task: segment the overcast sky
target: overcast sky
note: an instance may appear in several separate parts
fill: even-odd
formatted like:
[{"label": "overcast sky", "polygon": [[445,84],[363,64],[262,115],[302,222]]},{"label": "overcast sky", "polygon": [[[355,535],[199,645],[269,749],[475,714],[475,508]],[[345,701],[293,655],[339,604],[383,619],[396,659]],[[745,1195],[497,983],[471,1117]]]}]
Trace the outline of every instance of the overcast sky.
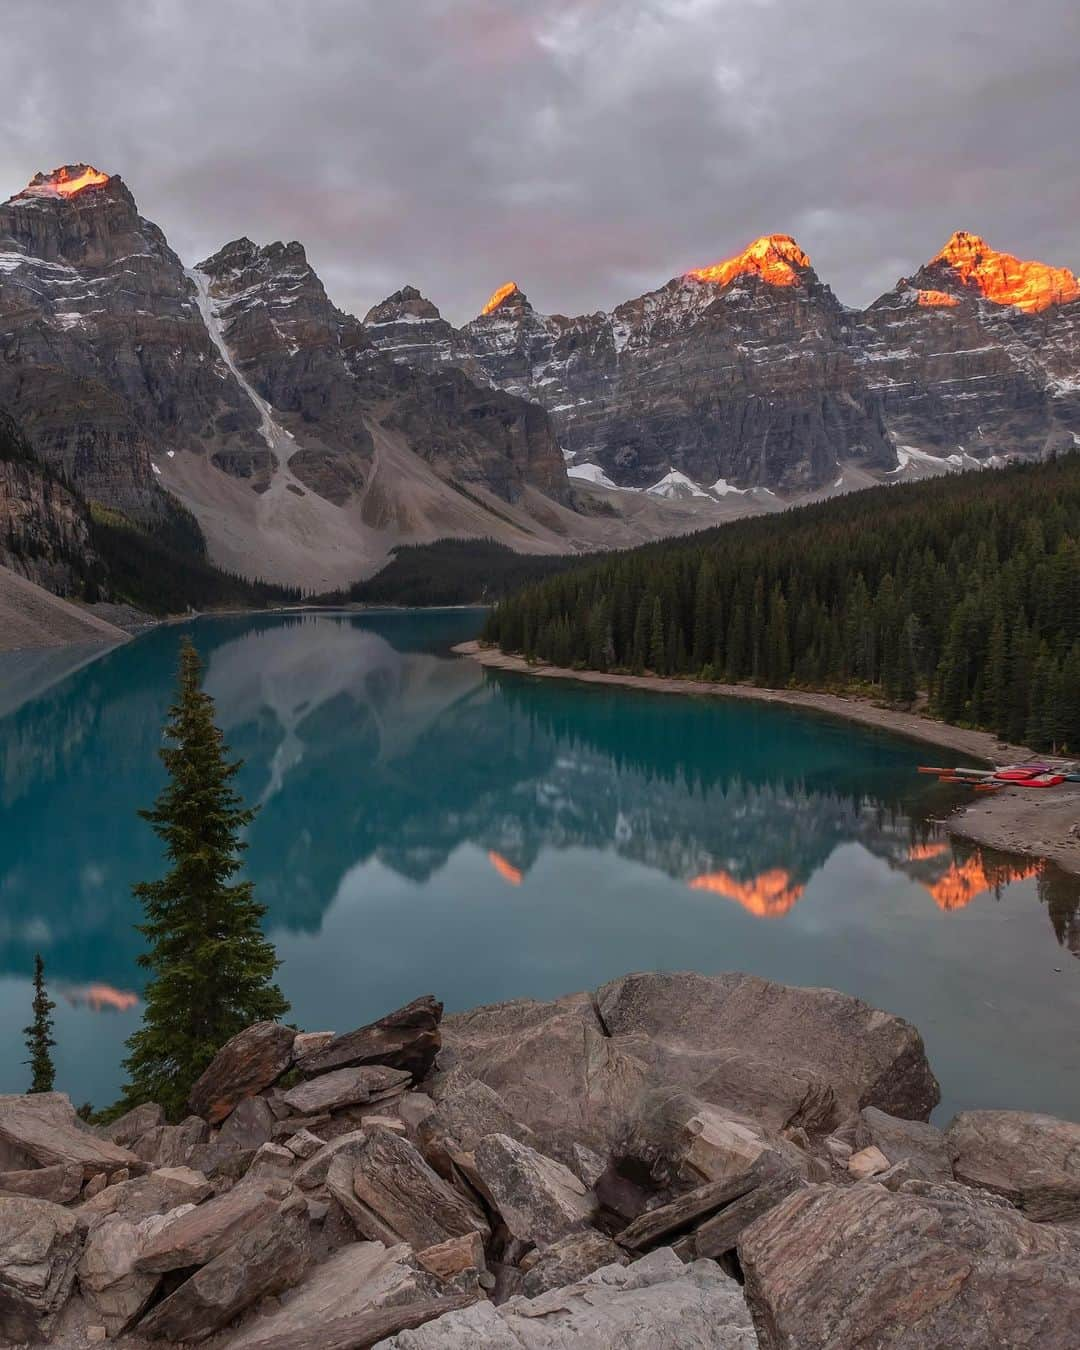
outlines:
[{"label": "overcast sky", "polygon": [[467,0],[0,0],[0,85],[5,91],[0,160],[5,197],[39,170],[83,160],[122,177],[186,262],[197,261],[231,238],[300,239],[337,304],[358,314],[405,282],[417,285],[456,323],[474,315],[493,288],[512,277],[543,311],[573,313],[612,306],[687,269],[729,256],[761,233],[793,233],[843,302],[865,303],[935,254],[955,227],[980,232],[996,247],[1080,270],[1080,4],[1073,0]]}]

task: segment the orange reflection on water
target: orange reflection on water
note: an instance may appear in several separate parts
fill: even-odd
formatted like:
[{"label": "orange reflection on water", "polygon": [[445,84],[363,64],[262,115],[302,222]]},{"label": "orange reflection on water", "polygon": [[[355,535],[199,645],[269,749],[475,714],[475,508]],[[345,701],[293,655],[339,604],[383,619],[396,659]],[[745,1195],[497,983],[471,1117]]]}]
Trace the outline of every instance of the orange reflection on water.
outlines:
[{"label": "orange reflection on water", "polygon": [[911,845],[908,856],[910,861],[922,861],[941,856],[950,851],[950,844],[942,841]]},{"label": "orange reflection on water", "polygon": [[[1000,867],[991,872],[982,858],[977,854],[963,861],[953,860],[943,875],[933,882],[920,882],[929,893],[938,907],[944,911],[951,911],[965,907],[978,896],[992,891],[1004,881],[1023,880],[1038,873],[1039,862],[1021,863],[1005,870]],[[951,848],[947,843],[914,845],[909,851],[909,860],[922,861],[943,855]]]},{"label": "orange reflection on water", "polygon": [[524,877],[524,873],[495,850],[490,850],[487,855],[490,863],[503,879],[513,885],[518,886],[522,884]]},{"label": "orange reflection on water", "polygon": [[86,986],[65,991],[65,996],[72,1005],[82,1005],[97,1013],[104,1010],[119,1011],[127,1011],[137,1006],[140,1000],[134,992],[122,991],[103,983],[93,983]]},{"label": "orange reflection on water", "polygon": [[687,882],[691,889],[707,891],[735,901],[749,912],[759,917],[770,918],[780,917],[788,913],[803,895],[805,886],[793,883],[790,873],[784,869],[774,867],[747,881],[740,881],[724,870],[700,875]]}]

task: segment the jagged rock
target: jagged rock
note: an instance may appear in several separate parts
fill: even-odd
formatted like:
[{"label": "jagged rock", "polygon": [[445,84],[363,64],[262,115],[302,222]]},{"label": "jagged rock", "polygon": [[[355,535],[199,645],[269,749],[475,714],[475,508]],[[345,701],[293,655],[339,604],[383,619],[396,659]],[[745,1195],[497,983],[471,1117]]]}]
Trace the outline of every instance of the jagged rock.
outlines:
[{"label": "jagged rock", "polygon": [[256,1149],[270,1140],[275,1123],[275,1117],[268,1103],[260,1097],[249,1097],[239,1103],[225,1120],[214,1142],[215,1147],[222,1150],[242,1151]]},{"label": "jagged rock", "polygon": [[907,1160],[914,1165],[915,1173],[927,1180],[950,1180],[953,1176],[952,1160],[953,1150],[942,1131],[927,1123],[896,1118],[874,1107],[867,1107],[860,1112],[859,1141],[876,1146],[892,1165]]},{"label": "jagged rock", "polygon": [[[653,1180],[662,1186],[680,1182],[695,1185],[703,1181],[723,1181],[733,1179],[748,1171],[771,1144],[764,1129],[748,1117],[711,1105],[678,1088],[663,1088],[644,1094],[625,1137],[619,1141],[614,1153],[621,1158],[632,1158],[647,1167]],[[775,1149],[792,1149],[787,1142],[777,1137],[772,1140]]]},{"label": "jagged rock", "polygon": [[571,1146],[571,1157],[570,1162],[571,1168],[587,1187],[593,1188],[603,1173],[607,1165],[603,1157],[584,1145],[576,1143]]},{"label": "jagged rock", "polygon": [[83,1185],[83,1168],[78,1162],[0,1173],[0,1195],[18,1195],[49,1200],[60,1205],[77,1198]]},{"label": "jagged rock", "polygon": [[269,1142],[264,1144],[257,1150],[245,1175],[250,1179],[273,1177],[290,1177],[297,1161],[296,1155],[286,1148],[278,1144]]},{"label": "jagged rock", "polygon": [[197,1207],[160,1228],[145,1243],[133,1262],[136,1272],[159,1273],[205,1264],[233,1245],[244,1234],[260,1227],[266,1219],[277,1211],[291,1190],[286,1183],[272,1180],[260,1183],[245,1183]]},{"label": "jagged rock", "polygon": [[735,1250],[740,1236],[749,1225],[778,1204],[793,1191],[806,1184],[795,1170],[781,1165],[764,1178],[759,1184],[721,1209],[676,1243],[674,1249],[683,1261],[704,1258],[720,1260]]},{"label": "jagged rock", "polygon": [[342,1153],[347,1154],[362,1146],[366,1137],[362,1129],[338,1137],[329,1142],[300,1166],[293,1175],[293,1182],[302,1189],[310,1191],[321,1187],[326,1181],[329,1169],[335,1157]]},{"label": "jagged rock", "polygon": [[586,1225],[596,1210],[595,1198],[572,1172],[560,1163],[505,1135],[493,1134],[481,1139],[474,1152],[475,1168],[485,1192],[497,1209],[512,1237],[545,1246]]},{"label": "jagged rock", "polygon": [[[332,1116],[328,1113],[322,1113],[318,1115],[306,1117],[290,1116],[276,1121],[273,1133],[274,1140],[283,1143],[291,1136],[302,1131],[307,1131],[321,1138],[323,1129],[332,1122]],[[282,1109],[288,1111],[287,1107],[282,1103]]]},{"label": "jagged rock", "polygon": [[842,1346],[874,1346],[876,1350],[923,1350],[928,1346],[963,1346],[967,1350],[998,1350],[1005,1346],[1067,1347],[1074,1344],[1080,1313],[1080,1231],[1032,1222],[994,1198],[952,1183],[908,1181],[895,1194],[871,1182],[851,1187],[812,1186],[791,1195],[742,1233],[738,1253],[762,1350],[834,1350]]},{"label": "jagged rock", "polygon": [[434,1172],[410,1143],[388,1131],[376,1129],[365,1132],[348,1148],[338,1151],[330,1165],[326,1180],[330,1191],[363,1236],[390,1246],[403,1241],[419,1250],[453,1237],[477,1230],[487,1239],[490,1229],[480,1211]]},{"label": "jagged rock", "polygon": [[876,1147],[871,1145],[855,1153],[848,1159],[847,1168],[850,1175],[857,1180],[863,1180],[888,1171],[890,1164],[889,1159]]},{"label": "jagged rock", "polygon": [[378,1065],[338,1069],[298,1085],[283,1094],[283,1099],[290,1109],[302,1115],[312,1115],[358,1104],[380,1101],[404,1089],[410,1080],[409,1072]]},{"label": "jagged rock", "polygon": [[186,1205],[167,1214],[150,1216],[135,1222],[119,1214],[109,1215],[92,1229],[78,1265],[79,1286],[92,1314],[101,1318],[111,1338],[120,1335],[142,1314],[160,1284],[161,1275],[134,1271],[133,1263],[144,1247],[161,1229],[195,1207]]},{"label": "jagged rock", "polygon": [[418,1081],[423,1080],[429,1072],[441,1044],[439,1025],[442,1017],[443,1005],[430,994],[416,1000],[372,1023],[334,1039],[328,1044],[298,1059],[297,1068],[308,1078],[334,1070],[377,1064],[405,1071]]},{"label": "jagged rock", "polygon": [[769,1179],[790,1170],[777,1153],[768,1150],[758,1156],[750,1168],[732,1178],[706,1183],[668,1202],[646,1210],[616,1236],[619,1245],[632,1251],[644,1251],[659,1242],[668,1239],[701,1222],[728,1205],[757,1188]]},{"label": "jagged rock", "polygon": [[467,1306],[475,1300],[472,1295],[452,1295],[401,1305],[389,1305],[344,1316],[327,1323],[319,1324],[312,1331],[288,1332],[281,1336],[270,1336],[246,1346],[244,1350],[367,1350],[370,1346],[386,1344],[385,1338],[407,1328],[419,1327],[448,1313]]},{"label": "jagged rock", "polygon": [[495,1133],[503,1134],[525,1143],[533,1138],[532,1130],[513,1118],[496,1092],[479,1079],[466,1076],[455,1070],[437,1090],[435,1108],[423,1123],[422,1134],[449,1137],[463,1150],[471,1152],[482,1137]]},{"label": "jagged rock", "polygon": [[91,1200],[104,1191],[109,1183],[107,1173],[101,1172],[94,1175],[85,1185],[83,1189],[83,1197],[87,1200]]},{"label": "jagged rock", "polygon": [[39,1335],[48,1335],[56,1316],[70,1293],[79,1256],[80,1243],[77,1220],[70,1212],[46,1200],[18,1197],[0,1198],[0,1337],[15,1342],[39,1339]]},{"label": "jagged rock", "polygon": [[318,1032],[300,1032],[296,1034],[293,1044],[293,1061],[298,1062],[304,1058],[312,1055],[328,1046],[335,1038],[335,1033],[331,1031],[322,1031]]},{"label": "jagged rock", "polygon": [[176,1125],[164,1125],[150,1129],[136,1141],[133,1147],[138,1157],[157,1167],[186,1167],[202,1161],[202,1150],[209,1140],[210,1128],[206,1121],[198,1116],[190,1116]]},{"label": "jagged rock", "polygon": [[275,1083],[292,1064],[295,1030],[273,1022],[261,1022],[248,1027],[225,1044],[193,1086],[189,1098],[189,1110],[213,1124],[219,1124],[245,1098],[255,1096]]},{"label": "jagged rock", "polygon": [[96,1127],[95,1132],[101,1137],[117,1145],[130,1147],[143,1135],[166,1122],[163,1109],[157,1103],[145,1103],[130,1110],[110,1123]]},{"label": "jagged rock", "polygon": [[405,1124],[411,1139],[415,1142],[419,1128],[423,1121],[435,1111],[436,1105],[432,1097],[422,1092],[412,1091],[404,1093],[395,1106],[400,1117]]},{"label": "jagged rock", "polygon": [[470,1270],[482,1273],[486,1268],[483,1240],[478,1232],[472,1232],[461,1236],[451,1238],[417,1252],[416,1260],[427,1271],[445,1281]]},{"label": "jagged rock", "polygon": [[568,1234],[539,1252],[525,1274],[521,1291],[525,1298],[532,1299],[550,1290],[577,1283],[602,1267],[628,1264],[629,1258],[608,1236],[592,1230]]},{"label": "jagged rock", "polygon": [[1080,1219],[1080,1124],[1041,1114],[1016,1111],[971,1111],[958,1114],[947,1127],[946,1138],[956,1154],[954,1169],[957,1180],[1006,1196],[1034,1220]]},{"label": "jagged rock", "polygon": [[43,1167],[76,1164],[82,1167],[84,1179],[89,1180],[102,1171],[107,1173],[128,1165],[135,1172],[146,1170],[134,1154],[84,1129],[65,1094],[56,1093],[0,1096],[0,1144],[7,1145],[9,1162],[4,1169],[29,1168],[35,1163]]},{"label": "jagged rock", "polygon": [[174,1210],[183,1205],[200,1203],[212,1193],[212,1188],[204,1174],[186,1168],[162,1168],[142,1177],[136,1177],[107,1188],[92,1199],[81,1204],[75,1212],[83,1223],[93,1223],[104,1216],[115,1213],[133,1221]]},{"label": "jagged rock", "polygon": [[303,1160],[310,1159],[325,1146],[326,1142],[306,1129],[301,1129],[284,1140],[284,1147],[297,1158]]},{"label": "jagged rock", "polygon": [[140,1335],[174,1341],[201,1341],[229,1323],[264,1296],[283,1291],[302,1280],[310,1258],[307,1213],[272,1213],[183,1283],[140,1322],[137,1329]]},{"label": "jagged rock", "polygon": [[227,1342],[228,1350],[260,1350],[273,1345],[291,1346],[305,1344],[305,1336],[322,1347],[321,1335],[344,1319],[387,1306],[411,1304],[438,1296],[439,1282],[418,1268],[411,1251],[404,1243],[388,1248],[379,1242],[358,1242],[340,1250],[311,1272],[301,1287],[297,1288],[280,1308],[251,1322]]},{"label": "jagged rock", "polygon": [[529,1299],[516,1296],[498,1308],[486,1302],[444,1316],[415,1331],[403,1332],[380,1344],[379,1350],[527,1350],[612,1350],[616,1347],[661,1347],[665,1350],[756,1350],[757,1344],[750,1316],[738,1285],[711,1262],[696,1262],[686,1267],[667,1249],[653,1253],[630,1266],[606,1266],[579,1282]]}]

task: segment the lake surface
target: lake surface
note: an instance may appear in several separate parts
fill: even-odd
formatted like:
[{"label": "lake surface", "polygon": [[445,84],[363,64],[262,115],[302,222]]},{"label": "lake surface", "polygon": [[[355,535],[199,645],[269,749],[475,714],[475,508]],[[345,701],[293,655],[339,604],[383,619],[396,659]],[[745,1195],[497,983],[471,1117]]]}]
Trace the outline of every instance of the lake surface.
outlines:
[{"label": "lake surface", "polygon": [[56,1008],[58,1088],[105,1106],[119,1090],[124,1040],[138,1023],[141,980],[131,883],[161,874],[159,843],[135,811],[152,803],[164,780],[157,754],[181,635],[191,633],[207,663],[207,682],[232,751],[246,760],[238,783],[249,801],[260,803],[246,861],[283,963],[279,978],[299,1026],[347,1030],[429,990],[455,1009],[518,996],[554,997],[639,968],[742,969],[787,982],[833,986],[908,1017],[920,1028],[944,1094],[938,1120],[965,1106],[1024,1107],[1080,1118],[1080,884],[1054,868],[952,847],[931,823],[957,803],[953,791],[913,772],[933,752],[897,738],[793,710],[576,685],[484,671],[448,651],[481,624],[478,611],[206,619],[158,630],[80,667],[81,653],[0,657],[0,1091],[22,1091],[33,953],[43,953]]}]

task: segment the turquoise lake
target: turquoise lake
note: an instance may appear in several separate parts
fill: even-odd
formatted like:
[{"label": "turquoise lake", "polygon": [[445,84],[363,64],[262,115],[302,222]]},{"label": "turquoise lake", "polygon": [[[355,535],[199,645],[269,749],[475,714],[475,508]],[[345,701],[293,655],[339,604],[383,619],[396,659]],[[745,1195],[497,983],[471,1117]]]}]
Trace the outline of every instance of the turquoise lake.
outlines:
[{"label": "turquoise lake", "polygon": [[920,1028],[944,1096],[937,1120],[963,1107],[1022,1107],[1080,1119],[1080,883],[1054,868],[950,845],[933,823],[958,803],[953,790],[914,773],[933,750],[823,717],[742,702],[670,697],[486,672],[449,651],[480,628],[479,611],[378,612],[220,618],[161,628],[103,656],[84,651],[0,656],[0,1091],[22,1091],[33,953],[41,951],[57,1008],[57,1085],[77,1102],[110,1103],[120,1086],[123,1043],[139,1020],[138,911],[129,886],[162,870],[157,838],[135,812],[152,803],[164,780],[157,755],[181,634],[191,634],[207,663],[206,683],[232,751],[246,761],[238,785],[259,806],[246,861],[283,964],[279,977],[299,1026],[347,1030],[429,990],[453,1009],[520,996],[554,997],[635,969],[747,970],[778,980],[838,988],[908,1017]]}]

